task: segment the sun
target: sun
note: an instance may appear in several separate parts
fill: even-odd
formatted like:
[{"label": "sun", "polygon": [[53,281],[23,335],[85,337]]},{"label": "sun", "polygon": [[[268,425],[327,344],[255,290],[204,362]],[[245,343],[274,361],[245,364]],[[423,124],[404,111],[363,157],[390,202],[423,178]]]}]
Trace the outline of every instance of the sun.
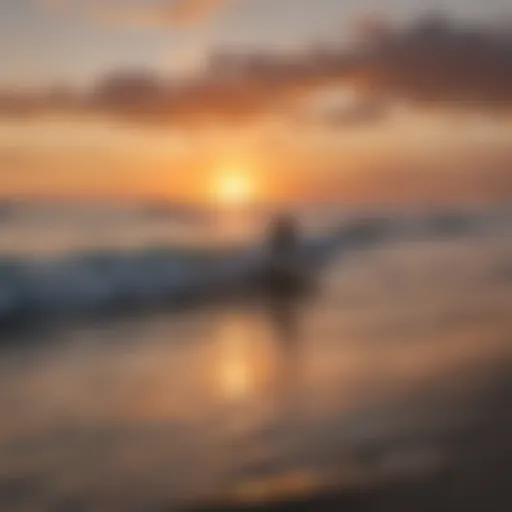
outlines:
[{"label": "sun", "polygon": [[249,174],[240,170],[231,170],[220,173],[217,177],[214,186],[214,199],[218,204],[226,206],[240,206],[249,204],[253,201],[255,194],[255,186],[253,181]]}]

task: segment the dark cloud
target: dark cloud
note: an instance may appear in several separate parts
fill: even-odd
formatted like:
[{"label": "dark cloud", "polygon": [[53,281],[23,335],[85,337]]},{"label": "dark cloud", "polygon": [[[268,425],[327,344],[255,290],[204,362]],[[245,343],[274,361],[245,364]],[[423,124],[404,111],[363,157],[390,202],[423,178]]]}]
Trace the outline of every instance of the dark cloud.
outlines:
[{"label": "dark cloud", "polygon": [[356,75],[357,83],[362,90],[372,94],[378,94],[408,99],[418,102],[449,103],[453,105],[476,105],[484,107],[492,107],[512,103],[512,30],[506,30],[459,27],[442,18],[429,18],[423,20],[408,30],[401,31],[380,32],[373,40],[370,36],[366,51],[362,54]]},{"label": "dark cloud", "polygon": [[[236,54],[220,51],[211,57],[209,68],[200,79],[186,82],[169,82],[150,73],[115,73],[99,81],[89,94],[75,101],[75,108],[139,120],[163,121],[245,120],[264,115],[292,115],[311,93],[343,86],[350,86],[358,92],[362,104],[350,106],[349,111],[333,107],[326,120],[334,125],[376,119],[385,114],[385,105],[396,100],[404,100],[413,104],[450,108],[490,110],[496,112],[508,111],[512,105],[512,30],[477,27],[462,27],[442,18],[428,18],[404,29],[397,29],[384,22],[372,20],[361,25],[357,41],[351,48],[341,45],[329,45],[290,55],[252,53]],[[60,106],[56,95],[51,100],[27,101],[31,111],[46,107],[69,109],[73,102],[69,97]],[[13,101],[0,98],[5,113],[7,103],[11,112],[26,108],[22,99]]]}]

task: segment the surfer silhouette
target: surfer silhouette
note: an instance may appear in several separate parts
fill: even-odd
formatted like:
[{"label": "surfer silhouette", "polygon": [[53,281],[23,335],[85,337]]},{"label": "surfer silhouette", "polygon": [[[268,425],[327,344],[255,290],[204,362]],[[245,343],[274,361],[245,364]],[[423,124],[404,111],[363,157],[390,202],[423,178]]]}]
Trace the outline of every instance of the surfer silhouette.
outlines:
[{"label": "surfer silhouette", "polygon": [[291,215],[283,214],[276,217],[271,223],[269,237],[270,252],[273,257],[280,258],[292,257],[298,251],[299,233],[299,229],[297,221]]},{"label": "surfer silhouette", "polygon": [[300,242],[299,227],[296,220],[293,216],[286,214],[279,215],[271,222],[268,235],[268,259],[266,271],[266,280],[270,293],[275,296],[287,296],[294,295],[299,291],[302,278],[299,259],[299,249]]}]

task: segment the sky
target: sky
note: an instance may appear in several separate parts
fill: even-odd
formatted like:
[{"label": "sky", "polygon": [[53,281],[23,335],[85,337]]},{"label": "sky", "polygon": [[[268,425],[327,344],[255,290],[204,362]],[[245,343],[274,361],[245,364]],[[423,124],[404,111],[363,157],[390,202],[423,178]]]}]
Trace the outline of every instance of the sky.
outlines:
[{"label": "sky", "polygon": [[[401,22],[414,19],[426,13],[443,12],[456,19],[475,21],[496,21],[512,15],[509,0],[440,0],[228,0],[187,22],[164,20],[158,22],[157,5],[172,5],[172,0],[4,0],[0,4],[0,49],[3,65],[0,75],[1,83],[22,84],[65,82],[80,83],[92,81],[101,73],[116,67],[151,67],[168,72],[179,67],[185,56],[203,53],[217,47],[242,47],[258,48],[293,47],[315,41],[350,36],[352,24],[362,17],[376,13]],[[144,8],[149,13],[154,10],[155,20],[144,20]],[[113,9],[111,17],[107,15],[109,7]]]},{"label": "sky", "polygon": [[510,106],[512,102],[512,8],[507,0],[344,0],[1,0],[0,11],[0,196],[98,196],[206,201],[210,183],[221,173],[248,175],[261,199],[369,202],[503,201],[512,196],[511,169],[512,156]]}]

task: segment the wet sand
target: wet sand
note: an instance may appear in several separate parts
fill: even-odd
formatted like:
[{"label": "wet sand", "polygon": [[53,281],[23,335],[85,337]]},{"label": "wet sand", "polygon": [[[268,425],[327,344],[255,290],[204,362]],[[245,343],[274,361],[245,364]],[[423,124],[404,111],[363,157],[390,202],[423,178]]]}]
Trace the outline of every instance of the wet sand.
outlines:
[{"label": "wet sand", "polygon": [[[362,473],[347,479],[347,473],[340,468],[330,484],[324,481],[318,486],[303,487],[283,478],[278,482],[266,482],[262,494],[251,499],[234,499],[221,501],[216,505],[204,505],[193,509],[205,511],[316,511],[320,510],[331,511],[407,512],[412,510],[422,512],[452,511],[499,512],[512,508],[512,412],[508,406],[512,399],[512,367],[507,363],[502,368],[496,367],[494,377],[481,385],[480,391],[464,404],[465,420],[459,425],[444,429],[429,428],[370,443],[346,457],[352,466],[360,466]],[[271,496],[275,489],[279,494]]]}]

